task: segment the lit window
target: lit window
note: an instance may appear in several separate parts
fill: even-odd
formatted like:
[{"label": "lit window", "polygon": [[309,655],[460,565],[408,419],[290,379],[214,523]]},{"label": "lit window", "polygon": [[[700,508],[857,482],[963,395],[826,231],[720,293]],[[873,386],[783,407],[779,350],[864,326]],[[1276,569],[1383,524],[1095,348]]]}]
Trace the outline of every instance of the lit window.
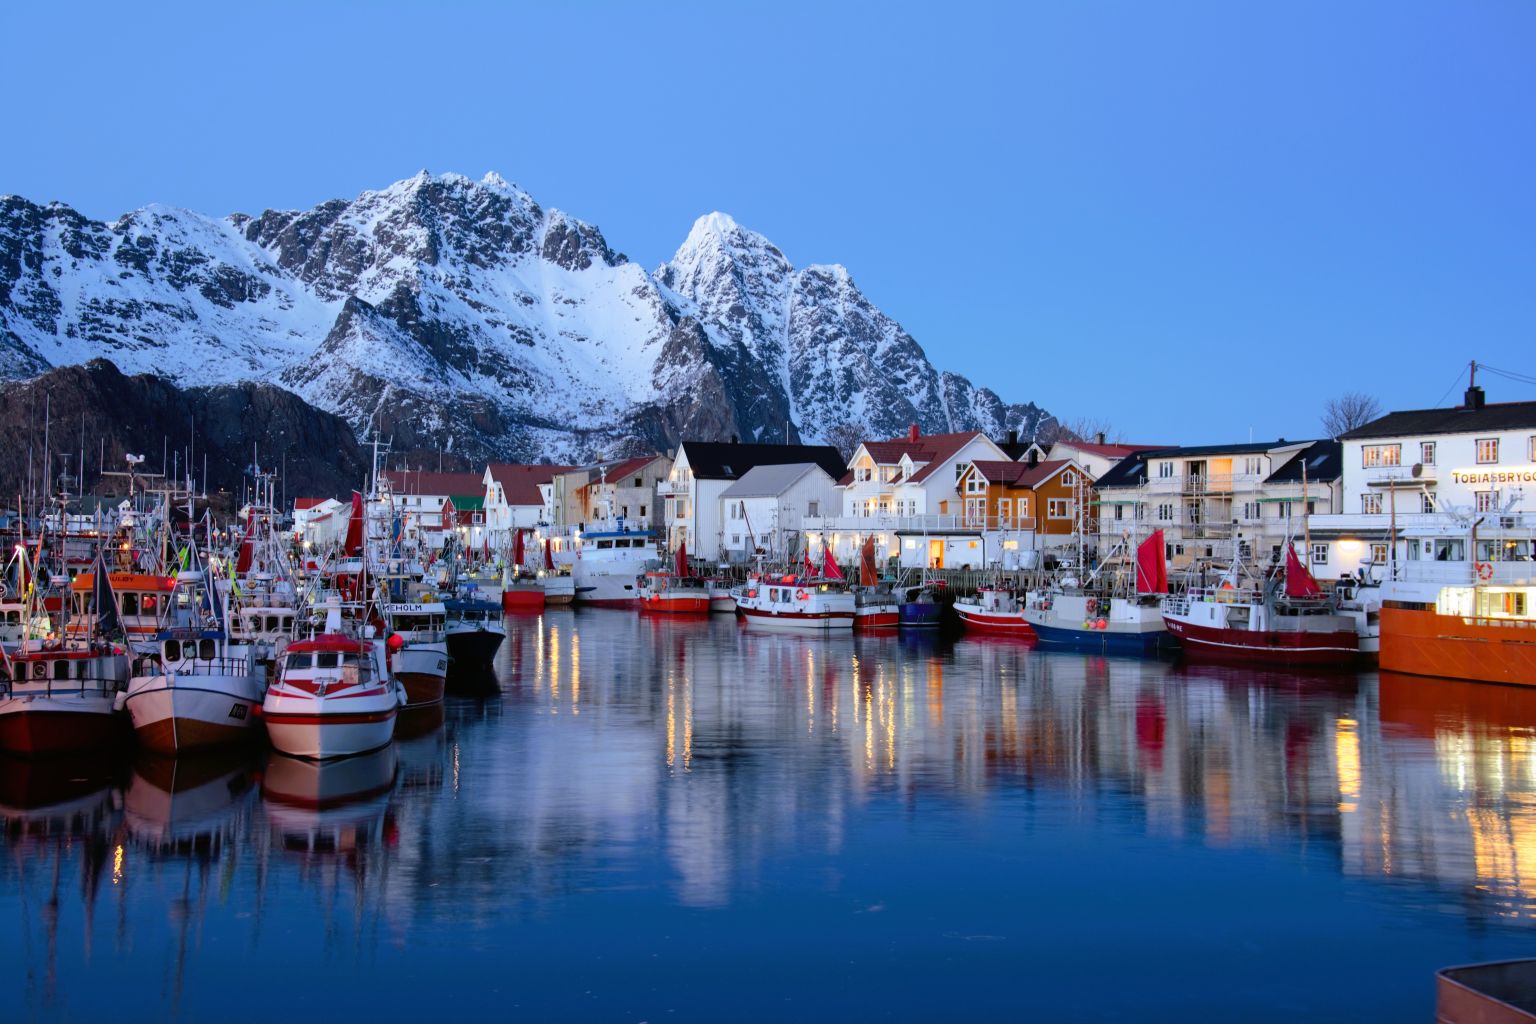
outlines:
[{"label": "lit window", "polygon": [[1367,493],[1361,495],[1362,507],[1362,513],[1369,514],[1380,514],[1382,511],[1382,495],[1378,493]]},{"label": "lit window", "polygon": [[1476,440],[1476,460],[1478,464],[1496,464],[1499,460],[1499,438],[1488,438]]},{"label": "lit window", "polygon": [[1475,504],[1475,512],[1492,512],[1498,509],[1498,490],[1483,490],[1474,492]]},{"label": "lit window", "polygon": [[1392,467],[1401,465],[1401,444],[1391,444],[1389,445],[1367,445],[1362,448],[1362,460],[1364,468],[1383,467]]}]

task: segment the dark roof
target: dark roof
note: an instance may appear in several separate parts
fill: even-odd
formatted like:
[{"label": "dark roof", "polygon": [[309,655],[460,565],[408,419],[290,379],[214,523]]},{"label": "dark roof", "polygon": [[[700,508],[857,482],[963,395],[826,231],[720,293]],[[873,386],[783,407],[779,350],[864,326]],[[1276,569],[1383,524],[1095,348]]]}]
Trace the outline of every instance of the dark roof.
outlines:
[{"label": "dark roof", "polygon": [[1339,441],[1320,440],[1298,453],[1266,478],[1266,483],[1300,483],[1302,479],[1302,468],[1305,464],[1308,482],[1337,480],[1342,474],[1342,445]]},{"label": "dark roof", "polygon": [[689,467],[696,479],[735,480],[758,465],[782,465],[796,463],[815,463],[835,480],[845,475],[846,467],[836,448],[829,445],[816,446],[806,445],[754,444],[684,441],[679,448],[685,449]]},{"label": "dark roof", "polygon": [[1341,440],[1403,436],[1487,432],[1536,428],[1536,402],[1509,402],[1483,405],[1479,408],[1458,407],[1392,412],[1340,436]]},{"label": "dark roof", "polygon": [[1106,473],[1096,480],[1094,485],[1096,489],[1139,486],[1147,481],[1147,458],[1153,452],[1139,452],[1127,456],[1110,468]]},{"label": "dark roof", "polygon": [[1013,487],[1031,489],[1038,486],[1072,464],[1069,460],[1047,460],[1032,466],[1020,462],[982,460],[971,463],[984,479],[993,484],[1007,484]]}]

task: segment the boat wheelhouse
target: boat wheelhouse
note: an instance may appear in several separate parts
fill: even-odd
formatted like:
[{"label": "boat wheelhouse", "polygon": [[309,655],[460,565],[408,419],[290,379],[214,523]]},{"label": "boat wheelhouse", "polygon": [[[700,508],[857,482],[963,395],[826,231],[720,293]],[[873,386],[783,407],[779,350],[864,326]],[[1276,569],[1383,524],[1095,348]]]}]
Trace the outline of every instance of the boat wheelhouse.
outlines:
[{"label": "boat wheelhouse", "polygon": [[[391,741],[399,709],[404,703],[404,687],[387,673],[379,641],[330,632],[289,644],[277,678],[268,689],[263,704],[263,716],[273,748],[288,755],[315,760],[356,755],[383,747]],[[337,626],[340,612],[328,617],[328,629]]]}]

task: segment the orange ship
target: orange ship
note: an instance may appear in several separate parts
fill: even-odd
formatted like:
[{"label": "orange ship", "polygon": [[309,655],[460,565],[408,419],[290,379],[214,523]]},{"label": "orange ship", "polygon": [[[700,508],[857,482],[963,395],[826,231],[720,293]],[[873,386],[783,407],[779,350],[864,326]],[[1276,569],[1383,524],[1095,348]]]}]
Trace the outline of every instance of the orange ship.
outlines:
[{"label": "orange ship", "polygon": [[1536,686],[1536,585],[1446,585],[1431,593],[1391,592],[1392,583],[1383,587],[1379,665],[1382,671],[1484,682]]}]

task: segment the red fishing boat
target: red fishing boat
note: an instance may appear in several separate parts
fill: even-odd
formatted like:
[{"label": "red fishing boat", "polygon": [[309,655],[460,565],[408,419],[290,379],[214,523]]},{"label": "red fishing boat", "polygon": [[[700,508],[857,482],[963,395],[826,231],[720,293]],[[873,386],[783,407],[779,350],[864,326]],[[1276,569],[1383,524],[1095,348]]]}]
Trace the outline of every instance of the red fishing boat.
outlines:
[{"label": "red fishing boat", "polygon": [[1216,587],[1192,587],[1167,599],[1162,616],[1170,633],[1180,641],[1187,658],[1258,663],[1280,667],[1348,668],[1360,659],[1360,638],[1353,619],[1340,613],[1296,555],[1293,546],[1288,546],[1285,571],[1261,580],[1246,579],[1236,563]]},{"label": "red fishing boat", "polygon": [[675,563],[673,572],[655,571],[645,573],[640,579],[640,599],[639,608],[642,614],[708,615],[710,611],[711,595],[705,581],[688,575],[686,544],[680,544],[675,557]]},{"label": "red fishing boat", "polygon": [[[875,561],[874,537],[868,537],[860,549],[860,585],[854,589],[855,605],[854,629],[861,631],[895,630],[898,626],[900,601],[890,587],[879,582]],[[837,574],[829,578],[842,579],[841,571],[827,549],[824,554],[823,575]]]}]

